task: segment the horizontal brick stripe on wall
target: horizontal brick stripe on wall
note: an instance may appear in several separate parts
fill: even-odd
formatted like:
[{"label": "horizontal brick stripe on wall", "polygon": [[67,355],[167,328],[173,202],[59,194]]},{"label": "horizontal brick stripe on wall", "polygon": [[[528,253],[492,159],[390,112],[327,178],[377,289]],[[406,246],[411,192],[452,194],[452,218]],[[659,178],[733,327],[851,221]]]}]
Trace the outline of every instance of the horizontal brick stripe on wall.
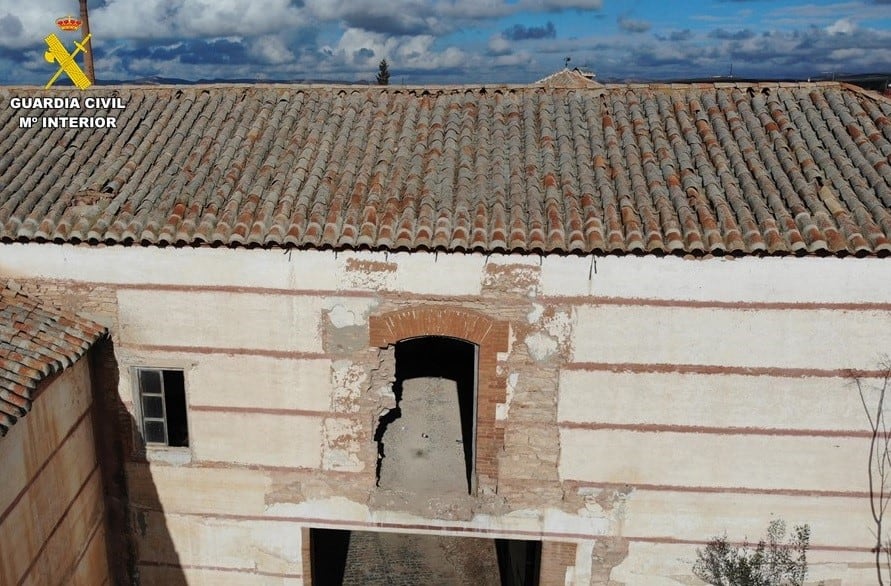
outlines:
[{"label": "horizontal brick stripe on wall", "polygon": [[632,484],[609,482],[598,482],[575,480],[565,480],[564,484],[567,488],[572,487],[577,492],[581,488],[594,488],[608,490],[625,490],[632,489],[639,491],[669,492],[711,494],[732,494],[773,495],[806,498],[814,497],[827,498],[869,498],[870,494],[866,491],[838,491],[803,489],[779,488],[763,488],[732,486],[690,486],[659,484],[636,483]]},{"label": "horizontal brick stripe on wall", "polygon": [[122,343],[118,346],[125,350],[144,352],[155,352],[177,354],[211,354],[261,356],[273,358],[305,360],[314,360],[330,358],[327,354],[312,352],[288,351],[274,350],[270,349],[215,347],[144,344]]},{"label": "horizontal brick stripe on wall", "polygon": [[[538,295],[537,300],[543,303],[571,306],[598,305],[716,309],[783,310],[891,311],[891,303],[879,302],[830,302],[737,301],[674,299],[651,299],[628,297]],[[120,283],[101,281],[75,281],[64,279],[42,279],[41,283],[50,286],[61,286],[70,291],[92,291],[98,288],[109,288],[113,290],[121,290],[207,293],[212,292],[239,294],[259,294],[307,297],[379,298],[382,292],[370,290],[322,289],[289,289],[269,287],[256,287],[225,285],[197,285],[141,283]],[[395,292],[403,300],[425,301],[430,298],[427,293]],[[451,301],[478,300],[478,295],[449,295]]]},{"label": "horizontal brick stripe on wall", "polygon": [[747,366],[652,363],[609,363],[587,362],[570,362],[561,367],[566,370],[623,372],[636,373],[667,373],[721,375],[725,374],[798,378],[806,377],[823,378],[839,378],[846,379],[859,378],[882,379],[887,374],[887,370],[836,369],[796,368]]},{"label": "horizontal brick stripe on wall", "polygon": [[722,435],[787,436],[857,438],[869,438],[872,434],[867,430],[811,429],[789,428],[731,427],[722,427],[663,424],[586,422],[558,421],[558,427],[566,429],[631,431],[643,433],[659,433],[663,432]]}]

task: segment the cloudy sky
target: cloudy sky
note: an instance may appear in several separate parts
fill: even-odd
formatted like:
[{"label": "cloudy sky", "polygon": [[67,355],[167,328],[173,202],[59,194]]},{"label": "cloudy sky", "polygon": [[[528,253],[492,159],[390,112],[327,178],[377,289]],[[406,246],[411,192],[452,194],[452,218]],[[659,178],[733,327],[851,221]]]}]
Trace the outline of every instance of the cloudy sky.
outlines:
[{"label": "cloudy sky", "polygon": [[[451,83],[528,83],[560,69],[568,56],[571,65],[591,69],[604,81],[653,80],[729,75],[763,78],[820,76],[870,72],[891,72],[891,0],[810,1],[794,0],[161,0],[89,0],[97,78],[109,80],[159,76],[185,79],[372,80],[380,60],[386,57],[391,67],[391,83],[422,84]],[[43,59],[45,35],[55,31],[70,48],[75,37],[58,32],[55,18],[78,13],[78,0],[0,0],[0,84],[43,84],[54,71]]]}]

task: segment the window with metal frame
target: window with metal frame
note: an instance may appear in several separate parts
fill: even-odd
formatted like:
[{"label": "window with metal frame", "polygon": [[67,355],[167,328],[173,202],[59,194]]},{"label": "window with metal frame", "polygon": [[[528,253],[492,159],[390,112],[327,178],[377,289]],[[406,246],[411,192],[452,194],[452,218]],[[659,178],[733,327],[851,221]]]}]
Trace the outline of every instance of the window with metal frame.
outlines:
[{"label": "window with metal frame", "polygon": [[138,386],[141,422],[144,441],[148,445],[161,445],[173,447],[188,447],[189,443],[186,409],[184,373],[180,370],[173,370],[146,368],[136,368],[136,375]]}]

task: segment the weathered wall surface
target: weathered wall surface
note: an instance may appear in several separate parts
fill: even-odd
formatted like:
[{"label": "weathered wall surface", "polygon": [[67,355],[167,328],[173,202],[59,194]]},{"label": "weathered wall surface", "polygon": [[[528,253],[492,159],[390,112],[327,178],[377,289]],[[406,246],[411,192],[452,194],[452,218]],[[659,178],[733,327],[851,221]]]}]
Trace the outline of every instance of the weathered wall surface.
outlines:
[{"label": "weathered wall surface", "polygon": [[[162,577],[175,564],[194,580],[300,584],[305,576],[300,529],[306,526],[373,530],[546,540],[548,581],[582,584],[691,584],[696,548],[725,531],[731,540],[758,540],[773,517],[812,525],[811,578],[829,584],[859,584],[871,581],[866,420],[849,371],[876,383],[882,353],[891,351],[891,262],[874,259],[794,258],[741,259],[488,257],[478,255],[293,252],[250,250],[107,248],[9,244],[0,263],[0,273],[45,296],[59,296],[112,327],[121,373],[121,400],[132,409],[131,366],[165,366],[185,369],[192,445],[181,454],[155,453],[128,463],[130,497],[137,511],[142,575]],[[479,445],[496,446],[493,482],[482,482],[476,496],[450,495],[418,506],[374,485],[377,450],[373,438],[380,415],[392,407],[393,354],[369,344],[370,322],[419,310],[432,331],[452,331],[435,320],[474,320],[479,315],[508,325],[508,344],[491,355],[491,387],[500,394]]]},{"label": "weathered wall surface", "polygon": [[0,486],[0,584],[105,584],[109,578],[105,539],[104,508],[103,493],[94,444],[91,411],[90,375],[87,360],[83,358],[48,384],[40,393],[28,414],[14,425],[6,436],[0,439],[0,460],[2,467]]}]

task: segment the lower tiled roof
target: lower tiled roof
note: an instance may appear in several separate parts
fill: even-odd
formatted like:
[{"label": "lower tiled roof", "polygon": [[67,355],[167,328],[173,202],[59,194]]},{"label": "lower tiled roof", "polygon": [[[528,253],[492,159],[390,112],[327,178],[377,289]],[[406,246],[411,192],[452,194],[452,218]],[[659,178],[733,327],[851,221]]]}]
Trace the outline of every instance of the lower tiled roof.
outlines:
[{"label": "lower tiled roof", "polygon": [[[616,85],[580,87],[405,88],[401,87],[229,86],[146,87],[75,90],[0,88],[0,240],[157,245],[277,246],[306,248],[644,254],[802,254],[871,255],[891,253],[891,100],[838,83],[689,85]],[[29,96],[120,96],[126,104],[124,111],[10,107],[10,98]],[[20,118],[59,116],[117,116],[114,129],[20,128]]]},{"label": "lower tiled roof", "polygon": [[30,410],[35,391],[42,381],[72,365],[106,332],[106,328],[91,321],[49,306],[16,291],[12,286],[0,287],[0,436],[6,435],[10,426]]}]

